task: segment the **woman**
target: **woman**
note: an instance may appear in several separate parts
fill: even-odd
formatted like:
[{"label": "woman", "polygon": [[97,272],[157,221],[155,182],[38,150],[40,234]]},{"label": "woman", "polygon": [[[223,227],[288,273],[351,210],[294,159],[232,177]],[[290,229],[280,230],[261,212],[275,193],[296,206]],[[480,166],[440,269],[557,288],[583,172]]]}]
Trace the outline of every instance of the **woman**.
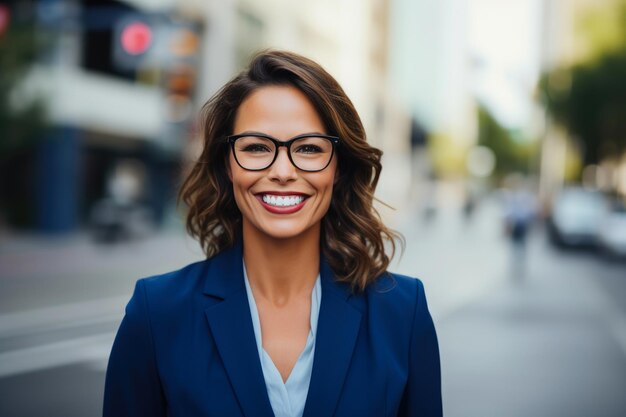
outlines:
[{"label": "woman", "polygon": [[208,258],[171,273],[138,280],[112,349],[107,373],[104,404],[104,416],[311,416],[442,416],[438,344],[420,280],[385,272],[390,260],[384,251],[383,240],[393,241],[396,235],[384,226],[372,205],[380,170],[381,152],[367,144],[364,129],[352,104],[336,81],[315,62],[293,53],[272,51],[258,54],[247,69],[223,87],[204,107],[204,149],[182,186],[180,197],[188,206],[187,229],[201,244]]}]

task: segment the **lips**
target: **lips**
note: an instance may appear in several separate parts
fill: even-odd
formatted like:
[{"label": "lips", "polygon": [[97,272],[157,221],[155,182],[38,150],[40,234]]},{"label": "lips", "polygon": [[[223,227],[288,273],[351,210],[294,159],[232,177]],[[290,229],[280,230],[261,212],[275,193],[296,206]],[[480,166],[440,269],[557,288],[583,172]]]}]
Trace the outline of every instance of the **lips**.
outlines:
[{"label": "lips", "polygon": [[298,211],[305,205],[306,201],[309,196],[305,194],[297,192],[262,192],[255,195],[257,199],[265,209],[272,213],[279,214],[290,214]]},{"label": "lips", "polygon": [[286,207],[293,206],[299,204],[304,200],[303,196],[294,195],[288,196],[279,196],[269,195],[265,194],[267,195],[262,195],[262,199],[264,203],[268,204],[275,207]]}]

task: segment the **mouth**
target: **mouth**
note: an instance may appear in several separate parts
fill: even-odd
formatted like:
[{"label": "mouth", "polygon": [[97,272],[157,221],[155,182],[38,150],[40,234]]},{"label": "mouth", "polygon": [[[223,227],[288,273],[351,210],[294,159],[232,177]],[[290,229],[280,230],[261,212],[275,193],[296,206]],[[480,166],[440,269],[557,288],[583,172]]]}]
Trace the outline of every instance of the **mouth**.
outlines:
[{"label": "mouth", "polygon": [[305,204],[309,196],[301,193],[283,193],[270,192],[266,193],[259,193],[255,195],[257,199],[266,210],[276,214],[289,214],[300,210]]}]

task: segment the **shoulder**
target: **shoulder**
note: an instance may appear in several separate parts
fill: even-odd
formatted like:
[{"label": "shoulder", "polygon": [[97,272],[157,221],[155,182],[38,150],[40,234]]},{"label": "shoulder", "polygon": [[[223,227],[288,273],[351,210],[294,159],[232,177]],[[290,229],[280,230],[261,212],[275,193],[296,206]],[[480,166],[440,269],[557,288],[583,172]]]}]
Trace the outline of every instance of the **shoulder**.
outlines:
[{"label": "shoulder", "polygon": [[202,280],[203,273],[211,262],[210,260],[204,260],[189,264],[179,269],[155,275],[145,277],[137,280],[145,286],[148,291],[157,293],[162,292],[167,292],[188,287],[193,287]]},{"label": "shoulder", "polygon": [[422,281],[418,278],[392,273],[386,273],[368,286],[364,292],[351,298],[349,302],[362,313],[363,327],[373,336],[372,343],[387,352],[393,352],[396,358],[408,358],[411,347],[416,344],[415,338],[424,333],[423,329],[430,321],[430,315],[427,309]]},{"label": "shoulder", "polygon": [[165,309],[170,311],[170,307],[186,303],[192,299],[195,295],[201,293],[206,275],[206,271],[212,260],[204,260],[189,264],[179,269],[155,275],[144,277],[137,280],[134,293],[133,298],[140,297],[145,298],[146,306],[150,311]]},{"label": "shoulder", "polygon": [[376,314],[390,316],[398,320],[408,320],[412,321],[419,304],[425,303],[425,295],[424,286],[421,279],[391,272],[387,272],[368,286],[362,296],[369,311],[376,310]]},{"label": "shoulder", "polygon": [[422,281],[418,278],[390,272],[386,272],[368,286],[366,290],[369,297],[374,297],[393,302],[408,303],[413,304],[420,293],[424,293],[424,286]]},{"label": "shoulder", "polygon": [[204,306],[204,298],[203,289],[206,281],[207,271],[213,261],[208,259],[189,264],[179,269],[138,279],[136,282],[133,294],[126,306],[125,311],[126,320],[130,323],[145,323],[150,329],[155,338],[161,340],[158,336],[170,331],[175,331],[181,323],[194,321],[190,320],[200,307]]}]

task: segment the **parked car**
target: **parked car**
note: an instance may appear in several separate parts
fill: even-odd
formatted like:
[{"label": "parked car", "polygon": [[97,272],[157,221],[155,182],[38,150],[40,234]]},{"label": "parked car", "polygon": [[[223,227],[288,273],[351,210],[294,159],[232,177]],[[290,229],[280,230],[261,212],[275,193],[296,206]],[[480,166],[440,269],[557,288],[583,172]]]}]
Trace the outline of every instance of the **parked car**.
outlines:
[{"label": "parked car", "polygon": [[553,243],[559,246],[595,246],[598,242],[600,230],[609,213],[608,203],[604,195],[599,191],[589,190],[579,187],[568,187],[555,196],[548,222],[549,235]]},{"label": "parked car", "polygon": [[615,202],[599,230],[598,239],[598,243],[605,254],[618,258],[626,258],[626,205],[621,202]]}]

